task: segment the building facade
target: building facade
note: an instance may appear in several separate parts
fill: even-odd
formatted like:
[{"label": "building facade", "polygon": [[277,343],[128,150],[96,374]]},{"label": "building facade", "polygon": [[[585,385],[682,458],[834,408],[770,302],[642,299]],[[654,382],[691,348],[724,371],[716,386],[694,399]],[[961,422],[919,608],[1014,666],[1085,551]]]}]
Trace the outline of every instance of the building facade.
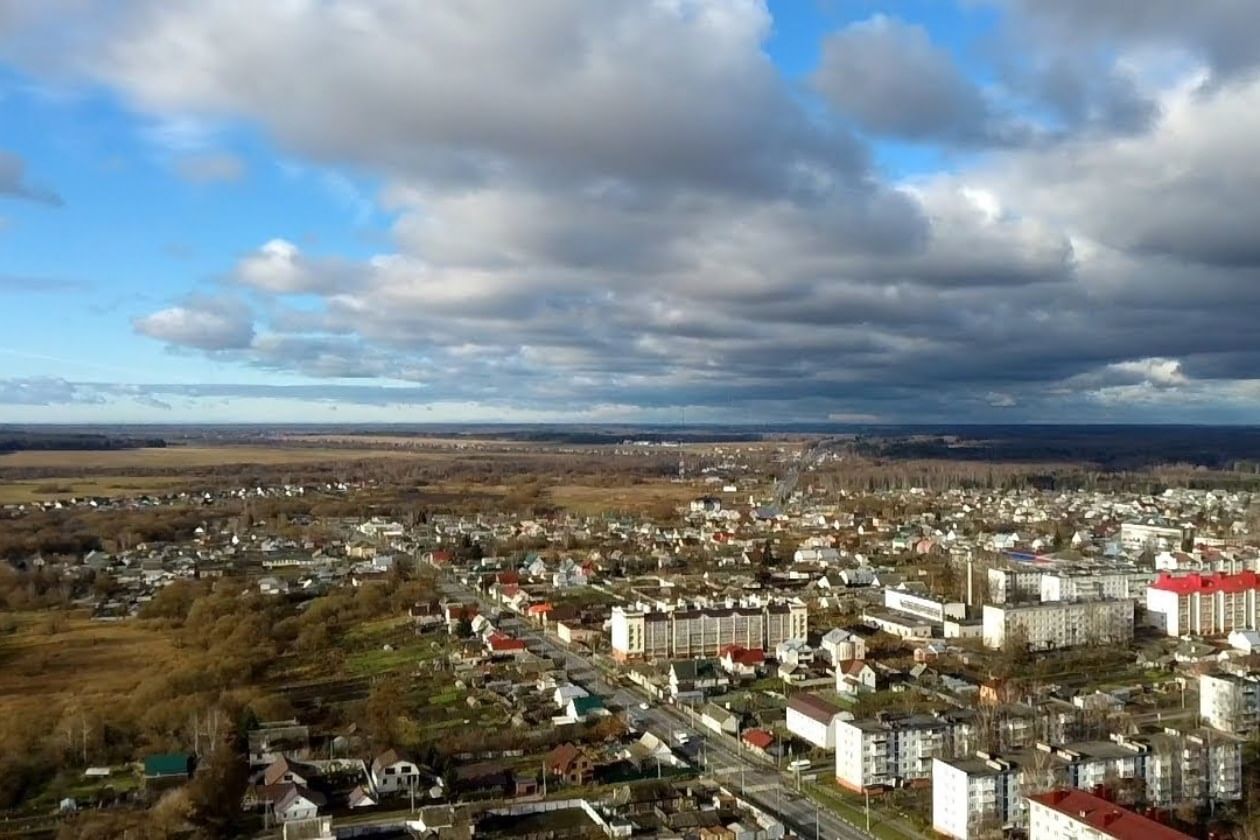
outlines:
[{"label": "building facade", "polygon": [[613,607],[610,623],[610,641],[613,654],[618,660],[716,657],[732,645],[748,649],[773,650],[778,643],[790,639],[804,639],[808,632],[808,607],[798,602],[771,603],[762,607],[729,606],[666,611]]},{"label": "building facade", "polygon": [[803,693],[799,693],[792,696],[788,701],[786,713],[786,723],[788,731],[818,748],[830,751],[836,749],[836,729],[842,715],[841,709],[814,695]]},{"label": "building facade", "polygon": [[1018,638],[1031,650],[1051,650],[1087,644],[1104,644],[1127,643],[1133,638],[1133,601],[1125,599],[1014,605],[985,605],[983,611],[983,638],[985,646],[994,649],[1004,648],[1011,638]]},{"label": "building facade", "polygon": [[1260,727],[1260,673],[1226,674],[1204,674],[1199,677],[1200,718],[1205,725],[1221,731],[1236,734],[1246,734],[1256,732]]},{"label": "building facade", "polygon": [[1244,571],[1237,574],[1188,575],[1178,576],[1162,573],[1146,590],[1146,606],[1149,621],[1170,636],[1223,636],[1235,630],[1260,630],[1257,592],[1260,588],[1260,575],[1252,571]]},{"label": "building facade", "polygon": [[1017,781],[1010,762],[983,753],[974,758],[952,759],[934,758],[932,766],[932,826],[934,831],[955,840],[971,840],[984,834],[990,834],[1013,822],[1013,815],[1019,806],[1020,798]]},{"label": "building facade", "polygon": [[1028,840],[1161,840],[1193,840],[1190,836],[1084,790],[1060,789],[1028,796],[1029,824]]},{"label": "building facade", "polygon": [[942,714],[925,714],[857,720],[839,721],[836,726],[836,775],[838,784],[855,791],[879,787],[898,787],[909,782],[930,777],[933,758],[952,758],[961,745],[969,744],[974,734],[971,716]]}]

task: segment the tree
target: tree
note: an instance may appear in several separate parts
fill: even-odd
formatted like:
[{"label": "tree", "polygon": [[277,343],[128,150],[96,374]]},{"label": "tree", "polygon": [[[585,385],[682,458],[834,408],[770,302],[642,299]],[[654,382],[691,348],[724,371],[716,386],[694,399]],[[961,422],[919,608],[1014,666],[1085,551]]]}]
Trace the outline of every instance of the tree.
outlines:
[{"label": "tree", "polygon": [[248,785],[249,767],[242,754],[237,751],[231,743],[222,741],[215,746],[208,759],[200,765],[188,786],[191,821],[204,828],[214,836],[234,836],[237,832],[233,831],[241,816],[241,801]]}]

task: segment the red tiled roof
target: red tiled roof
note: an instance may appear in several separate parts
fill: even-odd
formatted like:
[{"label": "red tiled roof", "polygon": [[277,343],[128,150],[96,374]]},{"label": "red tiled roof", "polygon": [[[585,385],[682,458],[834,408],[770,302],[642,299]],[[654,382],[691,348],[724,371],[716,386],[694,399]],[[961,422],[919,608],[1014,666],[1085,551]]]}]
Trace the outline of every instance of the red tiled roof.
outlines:
[{"label": "red tiled roof", "polygon": [[1254,589],[1260,589],[1260,577],[1253,571],[1248,570],[1235,574],[1218,573],[1206,576],[1197,573],[1181,576],[1174,576],[1167,573],[1161,573],[1157,580],[1150,586],[1154,589],[1173,592],[1183,596],[1196,593],[1212,594],[1217,592],[1236,593]]},{"label": "red tiled roof", "polygon": [[1051,808],[1118,840],[1193,840],[1190,836],[1139,814],[1124,808],[1086,791],[1071,789],[1060,789],[1028,797],[1032,800]]},{"label": "red tiled roof", "polygon": [[526,646],[524,641],[507,636],[501,633],[495,632],[488,637],[487,642],[491,650],[498,651],[524,650]]},{"label": "red tiled roof", "polygon": [[541,603],[529,606],[526,612],[530,615],[539,615],[550,612],[554,609],[552,605],[548,603]]},{"label": "red tiled roof", "polygon": [[767,750],[774,742],[774,736],[765,730],[757,729],[751,729],[744,732],[742,736],[743,740],[752,746],[762,750]]},{"label": "red tiled roof", "polygon": [[514,571],[504,571],[498,573],[497,578],[498,582],[502,585],[515,584],[519,584],[519,574]]}]

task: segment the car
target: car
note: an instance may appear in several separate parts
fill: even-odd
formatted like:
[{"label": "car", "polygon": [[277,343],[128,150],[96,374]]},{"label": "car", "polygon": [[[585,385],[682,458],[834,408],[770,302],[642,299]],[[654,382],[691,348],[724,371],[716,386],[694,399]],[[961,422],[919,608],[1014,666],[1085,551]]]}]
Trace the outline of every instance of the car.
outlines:
[{"label": "car", "polygon": [[647,710],[650,708],[650,704],[646,702],[641,702],[638,707],[641,710]]},{"label": "car", "polygon": [[810,766],[810,761],[806,759],[797,759],[792,761],[788,765],[788,769],[793,771],[802,770],[807,770]]}]

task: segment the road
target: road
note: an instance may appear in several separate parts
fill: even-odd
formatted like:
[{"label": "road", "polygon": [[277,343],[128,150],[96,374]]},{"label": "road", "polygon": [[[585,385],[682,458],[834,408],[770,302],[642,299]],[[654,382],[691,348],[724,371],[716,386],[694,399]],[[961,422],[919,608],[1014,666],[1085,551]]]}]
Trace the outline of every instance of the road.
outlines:
[{"label": "road", "polygon": [[[644,728],[671,745],[677,745],[676,733],[685,732],[689,738],[686,753],[691,762],[732,791],[742,791],[745,799],[784,822],[787,827],[802,838],[827,838],[831,840],[867,840],[873,836],[793,789],[794,779],[739,748],[731,739],[720,736],[692,721],[682,709],[650,700],[642,690],[610,684],[595,663],[565,647],[557,641],[514,616],[503,624],[505,629],[525,640],[531,650],[562,662],[571,679],[615,706],[630,710]],[[476,593],[447,578],[443,588],[457,599],[479,600]],[[638,707],[644,702],[651,703],[645,711]]]}]

